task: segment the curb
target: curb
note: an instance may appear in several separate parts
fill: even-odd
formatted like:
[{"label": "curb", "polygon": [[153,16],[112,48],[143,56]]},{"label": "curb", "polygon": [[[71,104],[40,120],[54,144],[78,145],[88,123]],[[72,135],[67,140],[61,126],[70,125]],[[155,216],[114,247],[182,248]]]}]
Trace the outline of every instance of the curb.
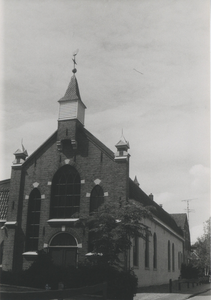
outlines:
[{"label": "curb", "polygon": [[211,290],[211,288],[205,290],[204,291],[198,292],[194,294],[193,294],[187,298],[185,299],[189,299],[201,294],[202,294],[210,290]]}]

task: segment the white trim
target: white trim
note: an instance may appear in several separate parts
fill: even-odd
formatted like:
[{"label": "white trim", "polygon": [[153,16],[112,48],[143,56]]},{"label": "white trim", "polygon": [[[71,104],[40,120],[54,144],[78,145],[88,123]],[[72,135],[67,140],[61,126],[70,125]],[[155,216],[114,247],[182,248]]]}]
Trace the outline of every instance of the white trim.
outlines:
[{"label": "white trim", "polygon": [[34,188],[37,188],[39,185],[39,183],[37,182],[35,182],[32,184]]},{"label": "white trim", "polygon": [[9,222],[5,222],[5,226],[15,226],[13,225],[17,226],[17,221],[7,221]]},{"label": "white trim", "polygon": [[101,253],[96,253],[90,252],[84,255],[87,256],[103,256],[103,254]]},{"label": "white trim", "polygon": [[39,254],[35,251],[30,251],[22,253],[22,255],[27,256],[36,256]]},{"label": "white trim", "polygon": [[65,223],[74,222],[79,220],[79,218],[70,218],[66,219],[50,219],[46,222],[51,223]]},{"label": "white trim", "polygon": [[95,185],[99,185],[101,182],[102,181],[98,178],[94,180]]}]

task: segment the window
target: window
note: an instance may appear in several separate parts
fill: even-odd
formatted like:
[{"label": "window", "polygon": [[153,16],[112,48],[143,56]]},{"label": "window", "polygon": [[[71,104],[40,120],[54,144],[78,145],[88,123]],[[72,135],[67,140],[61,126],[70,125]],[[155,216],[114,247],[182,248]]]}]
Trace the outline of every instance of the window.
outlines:
[{"label": "window", "polygon": [[77,244],[75,238],[71,235],[67,233],[60,233],[55,236],[51,241],[49,247],[50,254],[54,264],[60,266],[76,266],[77,256]]},{"label": "window", "polygon": [[174,246],[174,242],[172,245],[172,271],[175,271],[175,257]]},{"label": "window", "polygon": [[90,213],[91,213],[98,210],[98,209],[104,202],[104,193],[102,187],[98,185],[96,185],[92,190],[90,198]]},{"label": "window", "polygon": [[61,168],[55,175],[52,182],[51,210],[50,215],[51,218],[65,218],[78,217],[80,208],[80,194],[81,184],[80,177],[76,169],[70,165],[66,165]]},{"label": "window", "polygon": [[157,238],[156,233],[154,233],[153,238],[153,268],[156,269],[157,267]]},{"label": "window", "polygon": [[2,265],[3,257],[3,251],[4,245],[4,241],[2,241],[0,245],[0,265]]},{"label": "window", "polygon": [[180,252],[178,252],[178,269],[181,269],[182,260],[183,258],[182,257],[182,253]]},{"label": "window", "polygon": [[138,251],[139,247],[138,246],[138,242],[139,240],[137,236],[133,239],[133,266],[138,267]]},{"label": "window", "polygon": [[27,225],[26,234],[26,251],[34,251],[38,250],[39,229],[40,218],[41,202],[41,195],[38,189],[36,188],[34,189],[33,189],[31,193],[30,193],[28,205]]},{"label": "window", "polygon": [[146,237],[145,242],[145,268],[149,268],[149,234],[150,233],[146,232],[146,235],[145,239]]},{"label": "window", "polygon": [[170,248],[170,241],[168,241],[168,271],[172,270],[171,269],[171,261]]}]

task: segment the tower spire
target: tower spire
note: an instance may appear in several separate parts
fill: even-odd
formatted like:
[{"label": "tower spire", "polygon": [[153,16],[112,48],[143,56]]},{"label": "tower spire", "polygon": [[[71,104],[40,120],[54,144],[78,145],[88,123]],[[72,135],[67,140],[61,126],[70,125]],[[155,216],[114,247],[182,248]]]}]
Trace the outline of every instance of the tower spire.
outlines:
[{"label": "tower spire", "polygon": [[77,119],[83,126],[84,124],[85,111],[86,107],[82,101],[80,95],[78,83],[75,74],[77,71],[75,67],[76,64],[77,66],[76,60],[76,56],[78,52],[78,50],[77,50],[73,53],[73,57],[72,59],[74,66],[73,71],[72,69],[73,74],[65,94],[62,98],[58,101],[60,105],[59,112],[59,121]]}]

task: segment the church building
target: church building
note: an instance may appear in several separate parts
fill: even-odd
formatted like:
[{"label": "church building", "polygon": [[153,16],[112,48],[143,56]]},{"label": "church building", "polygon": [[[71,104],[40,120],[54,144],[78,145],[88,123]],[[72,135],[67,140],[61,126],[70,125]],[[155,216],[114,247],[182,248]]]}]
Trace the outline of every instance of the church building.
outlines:
[{"label": "church building", "polygon": [[36,258],[38,250],[48,249],[55,264],[60,265],[76,265],[85,260],[88,250],[88,232],[80,228],[73,226],[75,221],[79,220],[81,215],[88,215],[102,203],[108,200],[117,201],[117,199],[137,201],[144,206],[154,206],[153,218],[142,220],[150,229],[151,233],[145,240],[139,238],[134,239],[132,248],[129,252],[128,267],[133,268],[138,278],[138,285],[143,286],[167,283],[170,279],[174,280],[178,278],[182,262],[187,262],[190,248],[190,235],[186,215],[180,216],[168,214],[163,208],[154,201],[152,194],[146,195],[139,186],[137,178],[131,180],[129,174],[129,144],[123,136],[116,144],[116,152],[114,153],[85,128],[85,113],[86,107],[81,98],[76,77],[76,69],[73,69],[73,74],[65,94],[59,101],[58,129],[37,149],[29,156],[24,146],[13,153],[15,157],[12,164],[11,179],[0,181],[0,237],[1,253],[0,257],[2,270],[11,270],[15,271],[28,268]]}]

